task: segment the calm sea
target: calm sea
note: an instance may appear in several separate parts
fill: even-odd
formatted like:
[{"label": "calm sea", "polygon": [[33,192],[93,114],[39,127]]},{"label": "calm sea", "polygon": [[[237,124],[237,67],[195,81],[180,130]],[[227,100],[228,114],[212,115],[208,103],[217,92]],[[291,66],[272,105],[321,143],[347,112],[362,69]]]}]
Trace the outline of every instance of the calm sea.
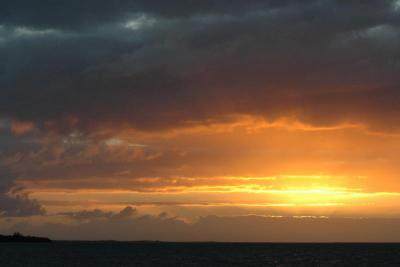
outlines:
[{"label": "calm sea", "polygon": [[174,243],[118,242],[55,242],[51,243],[34,244],[24,243],[0,243],[0,266],[38,266],[42,267],[51,266],[63,267],[68,266],[87,266],[91,267],[100,266],[200,266],[204,267],[213,266],[352,266],[400,266],[400,244],[274,244],[222,243]]}]

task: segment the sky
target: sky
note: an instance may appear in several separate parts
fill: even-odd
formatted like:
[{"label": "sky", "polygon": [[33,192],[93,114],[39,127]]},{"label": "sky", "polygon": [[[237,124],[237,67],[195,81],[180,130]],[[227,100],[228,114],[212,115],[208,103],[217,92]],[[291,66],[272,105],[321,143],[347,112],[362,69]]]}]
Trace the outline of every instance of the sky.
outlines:
[{"label": "sky", "polygon": [[3,2],[0,15],[0,233],[11,233],[15,231],[57,239],[108,240],[327,242],[347,241],[368,242],[400,241],[400,116],[400,1],[396,0],[254,0],[250,1],[230,0],[101,0],[39,1],[15,0]]}]

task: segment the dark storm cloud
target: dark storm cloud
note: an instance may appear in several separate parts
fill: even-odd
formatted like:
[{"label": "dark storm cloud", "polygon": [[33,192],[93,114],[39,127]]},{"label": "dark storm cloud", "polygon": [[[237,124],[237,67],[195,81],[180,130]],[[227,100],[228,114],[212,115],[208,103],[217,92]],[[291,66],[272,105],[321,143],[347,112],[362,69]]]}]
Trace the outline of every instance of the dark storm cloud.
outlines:
[{"label": "dark storm cloud", "polygon": [[0,12],[0,23],[15,25],[27,25],[35,27],[42,27],[73,28],[88,24],[113,20],[128,12],[135,6],[134,1],[126,1],[122,0],[110,1],[99,1],[93,0],[79,1],[75,0],[71,1],[56,1],[48,0],[36,2],[21,0],[15,1],[6,1],[2,4],[2,8]]},{"label": "dark storm cloud", "polygon": [[232,114],[253,114],[275,119],[284,116],[294,116],[309,123],[326,125],[349,121],[366,123],[376,127],[386,127],[397,123],[399,111],[397,107],[400,33],[399,28],[399,15],[393,1],[307,1],[300,4],[295,1],[253,1],[249,4],[242,1],[171,1],[96,1],[96,3],[76,1],[60,4],[50,1],[35,3],[17,1],[9,4],[3,11],[3,25],[1,29],[0,58],[5,63],[0,69],[0,82],[2,92],[0,112],[3,116],[33,121],[40,126],[67,131],[74,128],[86,130],[124,125],[145,129],[161,129],[221,119]]},{"label": "dark storm cloud", "polygon": [[[191,0],[187,1],[181,0],[174,0],[166,1],[156,0],[152,1],[144,0],[114,0],[110,1],[102,0],[89,0],[81,1],[77,0],[67,1],[57,1],[47,0],[38,2],[34,2],[26,0],[18,0],[14,1],[6,1],[0,12],[0,24],[13,25],[28,25],[33,27],[60,28],[77,30],[82,27],[91,26],[95,24],[110,22],[122,19],[130,14],[139,13],[147,13],[167,17],[186,17],[194,15],[211,14],[228,14],[241,12],[248,9],[274,7],[296,3],[296,1],[280,1],[272,0],[268,1],[254,0],[250,2],[239,0],[221,0],[217,1],[213,0]],[[305,2],[314,2],[308,0]]]}]

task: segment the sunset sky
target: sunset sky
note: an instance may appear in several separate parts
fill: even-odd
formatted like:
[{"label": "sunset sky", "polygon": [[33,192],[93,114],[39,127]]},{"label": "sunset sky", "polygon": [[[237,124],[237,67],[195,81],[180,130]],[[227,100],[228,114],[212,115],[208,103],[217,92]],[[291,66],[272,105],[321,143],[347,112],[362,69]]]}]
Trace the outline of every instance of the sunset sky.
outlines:
[{"label": "sunset sky", "polygon": [[94,0],[47,1],[9,0],[0,10],[0,233],[10,233],[14,231],[60,239],[92,239],[210,241],[400,241],[400,60],[400,0],[250,0]]}]

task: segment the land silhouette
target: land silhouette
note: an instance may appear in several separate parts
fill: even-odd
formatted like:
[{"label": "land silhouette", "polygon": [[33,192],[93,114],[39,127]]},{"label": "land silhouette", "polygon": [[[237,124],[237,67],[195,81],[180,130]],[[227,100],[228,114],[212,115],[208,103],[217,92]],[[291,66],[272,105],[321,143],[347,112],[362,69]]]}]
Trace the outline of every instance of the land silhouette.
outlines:
[{"label": "land silhouette", "polygon": [[44,237],[26,236],[23,235],[17,232],[12,235],[0,235],[0,242],[23,242],[38,243],[51,242],[50,238]]}]

